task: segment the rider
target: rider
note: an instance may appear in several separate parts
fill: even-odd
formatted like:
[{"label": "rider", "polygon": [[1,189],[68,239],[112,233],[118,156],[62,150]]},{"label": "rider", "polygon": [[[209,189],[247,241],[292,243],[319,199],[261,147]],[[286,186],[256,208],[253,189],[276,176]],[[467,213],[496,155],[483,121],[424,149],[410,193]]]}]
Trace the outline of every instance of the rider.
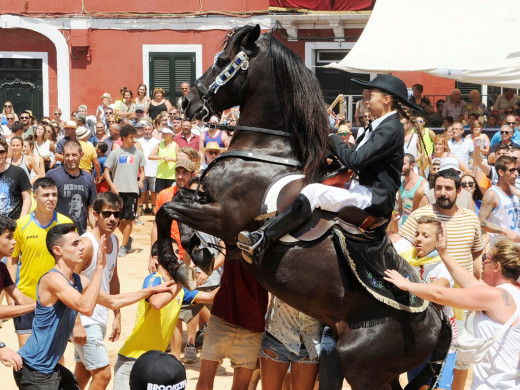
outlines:
[{"label": "rider", "polygon": [[[373,217],[389,218],[394,208],[395,196],[400,184],[403,161],[404,130],[399,117],[399,113],[413,122],[413,119],[405,109],[404,105],[420,110],[421,108],[408,100],[407,89],[403,81],[391,75],[383,74],[368,82],[362,80],[352,79],[353,82],[369,90],[368,107],[372,115],[376,118],[367,129],[357,136],[355,148],[348,145],[336,134],[329,135],[329,147],[344,165],[358,173],[358,180],[353,180],[348,190],[316,183],[305,186],[292,205],[286,209],[259,230],[253,232],[243,231],[239,234],[237,246],[251,259],[257,257],[270,243],[291,232],[310,218],[314,209],[319,208],[336,213],[346,206],[353,206],[363,209]],[[377,227],[369,225],[366,230],[372,230]]]}]

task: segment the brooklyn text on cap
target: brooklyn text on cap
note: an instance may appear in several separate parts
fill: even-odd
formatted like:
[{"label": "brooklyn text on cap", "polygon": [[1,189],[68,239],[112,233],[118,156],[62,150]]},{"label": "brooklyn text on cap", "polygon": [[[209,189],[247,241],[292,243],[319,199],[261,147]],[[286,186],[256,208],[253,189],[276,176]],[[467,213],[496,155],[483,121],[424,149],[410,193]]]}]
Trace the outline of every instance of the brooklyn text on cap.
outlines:
[{"label": "brooklyn text on cap", "polygon": [[182,390],[186,388],[186,374],[185,369],[181,362],[174,356],[160,351],[148,351],[139,357],[132,368],[129,380],[130,390]]}]

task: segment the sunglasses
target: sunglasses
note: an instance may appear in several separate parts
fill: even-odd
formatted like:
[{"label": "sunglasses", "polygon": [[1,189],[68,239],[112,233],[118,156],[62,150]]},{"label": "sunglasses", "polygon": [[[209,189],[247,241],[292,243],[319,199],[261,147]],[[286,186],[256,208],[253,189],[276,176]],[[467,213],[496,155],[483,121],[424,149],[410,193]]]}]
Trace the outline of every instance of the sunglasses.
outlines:
[{"label": "sunglasses", "polygon": [[5,119],[10,120],[14,120],[14,118],[12,117],[8,117]]},{"label": "sunglasses", "polygon": [[31,117],[27,116],[21,116],[20,119],[28,119]]},{"label": "sunglasses", "polygon": [[10,108],[13,106],[9,105],[4,105],[5,108]]},{"label": "sunglasses", "polygon": [[179,114],[177,113],[170,113],[169,116],[176,116]]},{"label": "sunglasses", "polygon": [[489,259],[488,257],[485,252],[482,256],[482,263],[485,263],[487,260],[492,261],[492,256],[489,256]]},{"label": "sunglasses", "polygon": [[342,132],[337,134],[340,136],[347,136],[351,133],[344,132]]},{"label": "sunglasses", "polygon": [[512,174],[520,170],[516,168],[512,168],[510,169],[506,169],[503,171],[508,171]]},{"label": "sunglasses", "polygon": [[4,155],[8,152],[5,150],[0,150],[0,156],[3,155]]},{"label": "sunglasses", "polygon": [[56,116],[63,114],[60,112],[54,112],[54,115],[58,115]]},{"label": "sunglasses", "polygon": [[141,110],[137,110],[134,112],[139,113],[143,113],[145,112]]},{"label": "sunglasses", "polygon": [[505,111],[506,114],[511,114],[515,111]]},{"label": "sunglasses", "polygon": [[207,152],[209,153],[207,154],[212,155],[219,155],[220,153],[220,151],[211,150]]},{"label": "sunglasses", "polygon": [[370,118],[370,116],[368,115],[363,115],[363,118]]},{"label": "sunglasses", "polygon": [[513,132],[510,131],[500,131],[500,134],[509,134]]},{"label": "sunglasses", "polygon": [[107,121],[107,123],[115,123],[115,121]]},{"label": "sunglasses", "polygon": [[424,121],[422,120],[418,120],[417,123],[424,123]]},{"label": "sunglasses", "polygon": [[108,218],[112,215],[114,215],[115,218],[118,219],[120,218],[122,212],[120,211],[100,211],[102,212],[98,212],[104,217],[102,218]]},{"label": "sunglasses", "polygon": [[461,187],[465,188],[467,187],[472,188],[476,185],[475,184],[474,182],[462,182],[461,185]]}]

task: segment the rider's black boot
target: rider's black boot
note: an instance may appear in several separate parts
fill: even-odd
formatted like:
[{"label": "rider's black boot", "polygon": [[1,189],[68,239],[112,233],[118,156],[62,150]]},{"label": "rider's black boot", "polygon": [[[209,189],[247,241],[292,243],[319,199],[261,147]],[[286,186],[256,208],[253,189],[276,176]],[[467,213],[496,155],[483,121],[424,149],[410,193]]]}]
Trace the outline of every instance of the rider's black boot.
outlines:
[{"label": "rider's black boot", "polygon": [[312,213],[312,207],[307,197],[301,194],[294,202],[277,216],[272,219],[269,223],[258,230],[253,232],[243,231],[239,232],[237,246],[248,256],[244,257],[249,263],[262,252],[270,243],[275,241],[299,227],[311,217]]}]

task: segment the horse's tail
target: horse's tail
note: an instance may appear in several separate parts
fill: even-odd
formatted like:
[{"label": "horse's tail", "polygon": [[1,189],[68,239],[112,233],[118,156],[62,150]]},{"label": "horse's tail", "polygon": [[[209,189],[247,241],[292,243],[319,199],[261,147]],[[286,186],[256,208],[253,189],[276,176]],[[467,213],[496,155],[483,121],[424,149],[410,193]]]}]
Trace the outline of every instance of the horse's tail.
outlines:
[{"label": "horse's tail", "polygon": [[418,390],[422,386],[427,383],[430,378],[432,379],[431,384],[429,389],[431,390],[436,388],[443,366],[444,368],[445,359],[449,350],[452,338],[452,330],[450,322],[442,312],[442,310],[438,308],[433,304],[430,305],[440,313],[438,313],[441,320],[441,327],[435,348],[429,362],[413,380],[407,384],[404,390]]}]

